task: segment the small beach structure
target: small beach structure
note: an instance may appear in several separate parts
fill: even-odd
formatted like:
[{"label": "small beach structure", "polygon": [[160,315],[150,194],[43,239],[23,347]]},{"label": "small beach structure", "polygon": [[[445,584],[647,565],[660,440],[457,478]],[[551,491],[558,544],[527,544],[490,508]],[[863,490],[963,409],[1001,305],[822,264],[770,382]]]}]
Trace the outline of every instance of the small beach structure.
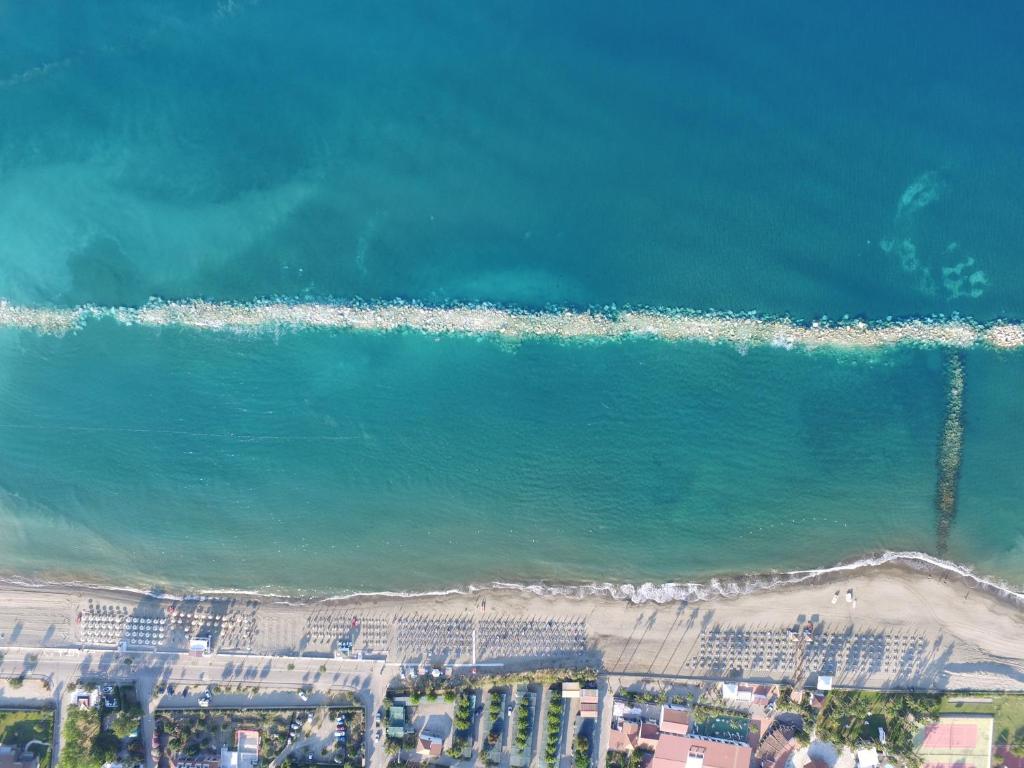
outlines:
[{"label": "small beach structure", "polygon": [[209,636],[198,636],[191,639],[189,645],[189,654],[195,657],[209,656],[211,653],[211,642]]},{"label": "small beach structure", "polygon": [[819,675],[817,679],[816,688],[819,691],[827,692],[832,690],[833,684],[833,677],[829,675]]},{"label": "small beach structure", "polygon": [[994,724],[994,717],[990,714],[959,714],[955,715],[942,715],[936,723],[925,726],[917,735],[914,742],[925,768],[991,768]]}]

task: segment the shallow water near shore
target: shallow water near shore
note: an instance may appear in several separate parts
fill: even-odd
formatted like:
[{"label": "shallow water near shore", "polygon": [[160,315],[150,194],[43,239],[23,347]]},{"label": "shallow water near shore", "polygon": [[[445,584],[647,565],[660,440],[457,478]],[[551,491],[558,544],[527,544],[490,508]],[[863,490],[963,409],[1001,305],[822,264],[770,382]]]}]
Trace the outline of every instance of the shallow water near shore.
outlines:
[{"label": "shallow water near shore", "polygon": [[[252,309],[262,300],[511,305],[523,308],[635,306],[766,313],[804,319],[970,317],[983,325],[1024,320],[1021,122],[1024,64],[1015,34],[1021,9],[936,9],[928,3],[844,10],[812,3],[697,9],[660,1],[635,9],[535,2],[472,9],[461,3],[311,3],[116,0],[3,6],[0,19],[0,300],[69,317],[80,305],[146,307],[148,300],[234,302]],[[434,589],[486,583],[655,583],[826,566],[883,550],[937,551],[936,487],[947,389],[943,353],[933,349],[804,351],[772,336],[748,349],[625,337],[601,344],[542,338],[296,329],[288,333],[215,333],[185,324],[119,325],[106,309],[61,337],[0,326],[0,573],[137,586],[255,588],[291,594]],[[975,349],[966,352],[963,447],[946,558],[1024,585],[1024,353]]]},{"label": "shallow water near shore", "polygon": [[[263,588],[289,593],[424,589],[493,581],[665,581],[826,565],[882,549],[934,551],[936,459],[945,398],[942,358],[938,352],[910,351],[866,355],[676,346],[644,340],[566,347],[542,341],[503,346],[475,339],[309,333],[268,339],[126,328],[107,323],[64,338],[5,335],[8,364],[0,388],[5,405],[2,437],[4,536],[0,557],[10,573],[63,572],[114,583]],[[980,562],[1012,581],[1019,578],[1020,540],[995,532],[1018,530],[1014,480],[994,473],[987,462],[966,461],[961,506],[947,556],[965,562]],[[975,440],[986,454],[1009,438],[999,412],[974,414],[968,403],[968,457]],[[987,388],[1014,361],[989,366]]]}]

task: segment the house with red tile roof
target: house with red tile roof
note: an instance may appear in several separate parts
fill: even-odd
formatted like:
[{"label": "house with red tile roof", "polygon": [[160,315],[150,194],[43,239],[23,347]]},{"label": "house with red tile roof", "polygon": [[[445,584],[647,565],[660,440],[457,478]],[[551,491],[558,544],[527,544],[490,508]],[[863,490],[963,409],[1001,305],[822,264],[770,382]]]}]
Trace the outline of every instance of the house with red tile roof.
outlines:
[{"label": "house with red tile roof", "polygon": [[682,736],[670,734],[665,734],[659,739],[650,768],[749,768],[752,752],[750,746],[744,743],[700,736]]},{"label": "house with red tile roof", "polygon": [[609,740],[608,749],[612,751],[625,752],[631,752],[637,747],[638,743],[639,733],[641,725],[638,721],[621,719],[612,722],[609,732]]},{"label": "house with red tile roof", "polygon": [[421,757],[428,758],[437,758],[443,756],[444,740],[439,737],[427,734],[421,733],[417,740],[417,752]]},{"label": "house with red tile roof", "polygon": [[661,708],[658,727],[661,734],[687,735],[689,731],[690,713],[688,710],[670,705],[663,705]]}]

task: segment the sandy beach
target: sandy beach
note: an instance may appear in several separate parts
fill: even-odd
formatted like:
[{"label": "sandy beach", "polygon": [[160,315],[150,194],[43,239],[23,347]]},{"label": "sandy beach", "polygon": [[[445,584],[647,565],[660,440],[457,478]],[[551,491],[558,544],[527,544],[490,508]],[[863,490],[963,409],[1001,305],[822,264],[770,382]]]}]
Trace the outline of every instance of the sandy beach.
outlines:
[{"label": "sandy beach", "polygon": [[[125,641],[132,653],[184,651],[193,636],[209,636],[218,654],[331,657],[338,637],[350,638],[354,651],[397,667],[401,664],[472,665],[493,671],[562,666],[591,666],[615,676],[666,681],[731,677],[813,683],[818,674],[831,674],[837,687],[1024,690],[1024,611],[1016,601],[998,596],[969,579],[887,565],[793,586],[696,602],[638,603],[607,597],[567,597],[501,589],[425,597],[366,597],[312,602],[216,595],[173,601],[121,591],[5,585],[0,596],[0,643],[10,648],[110,648]],[[814,642],[790,639],[789,628],[811,621]]]}]

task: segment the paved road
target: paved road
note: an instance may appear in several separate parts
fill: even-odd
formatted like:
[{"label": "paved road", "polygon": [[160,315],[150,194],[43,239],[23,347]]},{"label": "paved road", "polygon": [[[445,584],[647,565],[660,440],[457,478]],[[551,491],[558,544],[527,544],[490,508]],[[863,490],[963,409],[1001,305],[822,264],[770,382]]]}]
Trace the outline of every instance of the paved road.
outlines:
[{"label": "paved road", "polygon": [[609,683],[607,676],[602,675],[597,679],[598,695],[598,715],[594,725],[594,737],[596,753],[596,760],[593,761],[597,768],[605,768],[606,758],[610,737],[611,712],[613,707],[614,689]]},{"label": "paved road", "polygon": [[[157,653],[123,654],[119,652],[23,647],[5,647],[0,673],[11,676],[22,674],[26,666],[26,657],[36,657],[32,676],[47,679],[52,687],[56,712],[53,764],[57,762],[62,744],[62,727],[68,694],[79,679],[102,679],[106,681],[135,683],[143,706],[143,742],[148,754],[154,726],[153,713],[155,703],[152,693],[156,685],[191,686],[190,697],[166,697],[169,705],[195,707],[201,692],[209,685],[259,687],[269,692],[256,696],[260,706],[299,707],[327,703],[333,693],[353,692],[368,706],[367,749],[368,765],[381,767],[382,761],[373,762],[375,750],[372,741],[372,713],[382,700],[394,668],[381,666],[380,662],[295,657],[287,658],[260,656],[223,656],[197,657],[176,653]],[[214,696],[214,705],[252,704],[253,698],[246,694],[227,692]],[[313,691],[305,702],[298,695],[300,688]]]},{"label": "paved road", "polygon": [[153,698],[153,681],[147,677],[138,680],[136,690],[142,710],[141,737],[145,754],[145,762],[146,768],[156,768],[151,753],[152,738],[155,731],[155,719],[154,715],[155,705]]},{"label": "paved road", "polygon": [[55,699],[54,706],[54,717],[53,726],[54,730],[53,739],[53,747],[51,750],[51,767],[56,768],[63,739],[62,729],[67,710],[67,698],[64,694],[66,689],[62,682],[53,687]]},{"label": "paved road", "polygon": [[564,698],[563,706],[560,758],[559,763],[562,768],[573,768],[573,751],[576,721],[579,709],[579,700],[575,698]]}]

